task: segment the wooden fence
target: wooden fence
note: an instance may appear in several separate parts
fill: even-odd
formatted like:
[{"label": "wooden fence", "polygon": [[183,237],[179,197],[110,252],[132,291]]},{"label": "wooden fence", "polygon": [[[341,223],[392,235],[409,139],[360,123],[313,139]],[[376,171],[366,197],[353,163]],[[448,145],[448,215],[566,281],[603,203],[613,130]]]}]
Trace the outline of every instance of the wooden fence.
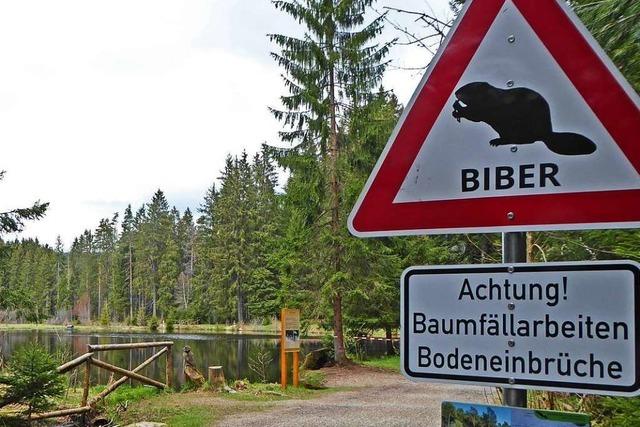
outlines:
[{"label": "wooden fence", "polygon": [[[80,407],[53,411],[44,413],[32,414],[30,419],[36,420],[89,412],[97,403],[130,379],[138,381],[144,384],[163,389],[172,387],[173,371],[173,359],[172,350],[173,342],[161,342],[135,343],[120,344],[88,345],[88,352],[77,358],[58,367],[57,372],[62,374],[84,365],[84,378],[82,399]],[[123,369],[95,358],[96,353],[107,351],[149,348],[158,348],[162,346],[160,350],[132,370]],[[91,372],[93,366],[121,375],[122,377],[111,383],[101,392],[89,400],[89,395]],[[154,361],[166,353],[166,376],[165,383],[152,379],[138,373]]]}]

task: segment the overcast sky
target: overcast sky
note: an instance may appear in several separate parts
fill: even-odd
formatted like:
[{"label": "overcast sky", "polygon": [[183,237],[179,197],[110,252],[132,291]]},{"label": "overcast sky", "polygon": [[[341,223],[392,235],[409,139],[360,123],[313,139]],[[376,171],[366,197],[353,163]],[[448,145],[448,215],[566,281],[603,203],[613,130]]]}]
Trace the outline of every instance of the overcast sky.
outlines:
[{"label": "overcast sky", "polygon": [[[100,219],[123,211],[129,202],[136,208],[149,200],[157,188],[163,189],[170,203],[183,211],[186,207],[197,208],[207,188],[218,177],[227,153],[255,152],[263,142],[278,144],[279,123],[267,111],[267,105],[276,105],[284,90],[279,77],[280,70],[268,55],[272,47],[265,35],[272,32],[291,34],[301,31],[295,22],[273,8],[268,0],[55,0],[0,1],[0,170],[8,171],[5,180],[0,183],[0,211],[29,205],[36,199],[52,203],[45,219],[28,225],[19,237],[37,237],[44,243],[52,244],[59,233],[66,246],[85,229],[95,229]],[[426,65],[430,56],[422,49],[397,47],[393,52],[394,66],[387,72],[383,85],[394,90],[403,103],[407,103],[422,73],[394,68]],[[451,17],[445,0],[378,0],[377,10],[387,6],[429,11],[443,18]],[[392,19],[419,30],[406,16],[392,15]],[[389,29],[384,38],[389,39],[396,35]]]}]

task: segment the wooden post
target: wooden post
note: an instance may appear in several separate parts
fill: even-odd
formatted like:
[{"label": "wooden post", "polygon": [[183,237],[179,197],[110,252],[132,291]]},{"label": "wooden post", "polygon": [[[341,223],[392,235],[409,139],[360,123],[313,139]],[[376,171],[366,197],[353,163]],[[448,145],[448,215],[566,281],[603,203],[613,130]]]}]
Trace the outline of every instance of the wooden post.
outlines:
[{"label": "wooden post", "polygon": [[173,345],[173,342],[167,341],[163,342],[157,342],[135,343],[112,344],[98,345],[88,345],[88,352],[109,351],[113,350],[136,349],[145,348],[160,347],[164,347],[168,346]]},{"label": "wooden post", "polygon": [[83,407],[87,406],[87,403],[90,385],[91,365],[91,358],[90,358],[86,360],[85,365],[85,370],[83,388],[83,393],[82,397],[81,406]]},{"label": "wooden post", "polygon": [[93,356],[93,353],[85,353],[85,354],[77,358],[58,367],[56,370],[59,374],[63,374],[67,372],[84,363]]},{"label": "wooden post", "polygon": [[[129,380],[129,377],[123,376],[93,398],[88,404],[92,408],[98,401],[104,398],[118,387]],[[166,347],[160,351],[149,358],[132,370],[132,372],[139,372],[158,358],[168,351]]]},{"label": "wooden post", "polygon": [[293,353],[293,386],[298,387],[299,385],[299,352],[297,351]]},{"label": "wooden post", "polygon": [[99,367],[111,372],[112,372],[126,376],[143,383],[149,385],[156,387],[160,389],[164,389],[167,385],[160,382],[136,373],[107,363],[98,359],[92,359],[92,363]]},{"label": "wooden post", "polygon": [[30,415],[29,420],[36,420],[56,417],[60,417],[75,414],[88,412],[92,409],[88,406],[83,407],[75,408],[59,410],[43,413],[34,414]]},{"label": "wooden post", "polygon": [[174,375],[173,366],[173,362],[172,345],[167,345],[169,346],[165,347],[167,349],[166,364],[166,384],[167,388],[172,388],[173,382],[173,373]]},{"label": "wooden post", "polygon": [[222,366],[209,366],[208,369],[208,377],[209,383],[211,387],[217,390],[224,388],[225,384],[225,378]]},{"label": "wooden post", "polygon": [[281,310],[280,343],[280,359],[281,381],[281,388],[286,390],[287,380],[287,366],[286,362],[285,339],[285,310],[283,309]]}]

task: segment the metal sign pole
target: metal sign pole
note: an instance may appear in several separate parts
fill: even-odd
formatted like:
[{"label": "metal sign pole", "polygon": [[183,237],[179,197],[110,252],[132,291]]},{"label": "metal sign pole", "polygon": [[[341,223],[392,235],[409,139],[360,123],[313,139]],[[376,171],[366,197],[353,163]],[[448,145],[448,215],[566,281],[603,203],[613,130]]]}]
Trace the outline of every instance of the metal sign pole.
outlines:
[{"label": "metal sign pole", "polygon": [[[526,262],[526,232],[506,232],[502,234],[502,251],[503,263],[515,263]],[[509,406],[522,407],[527,408],[527,391],[523,389],[509,388],[503,388],[504,404]]]}]

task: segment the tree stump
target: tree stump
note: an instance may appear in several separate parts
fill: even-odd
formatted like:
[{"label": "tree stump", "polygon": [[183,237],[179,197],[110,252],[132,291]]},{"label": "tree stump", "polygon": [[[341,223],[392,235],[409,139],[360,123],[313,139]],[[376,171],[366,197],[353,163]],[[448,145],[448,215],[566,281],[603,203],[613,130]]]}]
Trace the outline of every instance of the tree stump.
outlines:
[{"label": "tree stump", "polygon": [[208,377],[211,388],[218,390],[224,388],[225,384],[225,378],[222,366],[210,366],[208,369]]},{"label": "tree stump", "polygon": [[204,378],[195,366],[193,355],[189,346],[185,346],[183,350],[183,370],[185,377],[186,381],[192,383],[198,387],[202,386],[204,382]]}]

